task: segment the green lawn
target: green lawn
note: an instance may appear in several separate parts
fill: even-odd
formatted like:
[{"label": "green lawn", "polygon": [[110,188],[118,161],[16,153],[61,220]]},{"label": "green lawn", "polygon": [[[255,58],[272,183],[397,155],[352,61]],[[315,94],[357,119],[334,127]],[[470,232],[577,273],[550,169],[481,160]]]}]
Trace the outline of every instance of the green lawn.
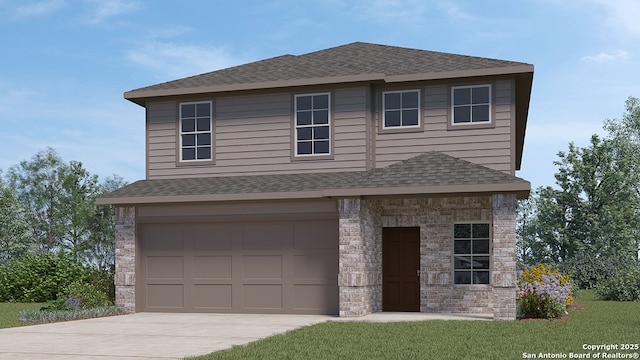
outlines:
[{"label": "green lawn", "polygon": [[22,310],[34,309],[38,309],[44,305],[44,303],[0,303],[0,328],[6,328],[29,325],[33,325],[35,323],[25,323],[18,320],[18,312]]},{"label": "green lawn", "polygon": [[[583,350],[583,344],[640,344],[640,302],[622,303],[595,300],[592,291],[583,291],[577,302],[586,309],[570,311],[569,321],[535,322],[507,321],[429,321],[394,323],[329,322],[301,328],[284,334],[271,337],[243,346],[236,346],[232,349],[190,359],[410,359],[522,359],[528,356],[523,354],[564,353],[568,359],[571,353],[598,353],[603,352]],[[640,351],[621,351],[624,355]]]}]

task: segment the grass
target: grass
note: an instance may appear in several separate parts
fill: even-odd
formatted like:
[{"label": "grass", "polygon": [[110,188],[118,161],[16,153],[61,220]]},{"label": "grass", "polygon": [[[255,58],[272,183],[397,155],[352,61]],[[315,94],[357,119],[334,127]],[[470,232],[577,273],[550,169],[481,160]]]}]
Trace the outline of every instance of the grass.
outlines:
[{"label": "grass", "polygon": [[[533,322],[511,321],[432,321],[389,323],[343,322],[328,322],[306,327],[257,341],[244,346],[235,346],[231,349],[189,359],[199,360],[220,359],[399,359],[424,358],[451,359],[521,359],[527,357],[523,354],[555,353],[580,353],[597,352],[583,350],[583,344],[640,344],[640,302],[630,302],[624,303],[596,300],[592,291],[582,291],[578,302],[584,309],[570,311],[569,321]],[[619,351],[623,353],[632,353],[637,351]]]},{"label": "grass", "polygon": [[23,310],[34,310],[39,308],[45,305],[45,303],[0,303],[0,328],[6,328],[22,326],[36,324],[34,323],[26,323],[18,320],[18,313]]}]

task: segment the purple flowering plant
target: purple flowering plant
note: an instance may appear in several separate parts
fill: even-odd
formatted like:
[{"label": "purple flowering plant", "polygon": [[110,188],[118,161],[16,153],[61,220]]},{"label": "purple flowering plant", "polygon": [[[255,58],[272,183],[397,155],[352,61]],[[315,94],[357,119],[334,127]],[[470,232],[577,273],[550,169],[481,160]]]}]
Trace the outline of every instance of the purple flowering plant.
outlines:
[{"label": "purple flowering plant", "polygon": [[563,275],[559,273],[558,269],[553,269],[540,263],[538,266],[525,270],[522,274],[519,280],[517,297],[519,309],[524,317],[535,318],[545,318],[549,319],[559,317],[567,313],[567,306],[573,302],[573,290],[569,275]]}]

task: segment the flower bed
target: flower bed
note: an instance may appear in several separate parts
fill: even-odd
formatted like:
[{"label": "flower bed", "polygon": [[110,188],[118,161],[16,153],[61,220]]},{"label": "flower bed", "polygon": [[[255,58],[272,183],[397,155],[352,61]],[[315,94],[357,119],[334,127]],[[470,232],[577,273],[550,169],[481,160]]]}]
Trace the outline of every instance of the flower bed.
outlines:
[{"label": "flower bed", "polygon": [[552,269],[550,266],[540,265],[525,270],[522,274],[518,284],[518,292],[517,299],[520,318],[534,318],[551,319],[558,318],[567,314],[567,306],[571,305],[574,301],[572,284],[569,280],[571,276],[559,274],[558,269]]}]

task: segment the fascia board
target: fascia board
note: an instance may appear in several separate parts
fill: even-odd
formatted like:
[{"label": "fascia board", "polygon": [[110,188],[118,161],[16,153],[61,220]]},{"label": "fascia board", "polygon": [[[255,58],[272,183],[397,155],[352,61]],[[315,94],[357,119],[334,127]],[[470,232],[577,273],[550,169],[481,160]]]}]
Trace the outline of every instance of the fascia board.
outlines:
[{"label": "fascia board", "polygon": [[141,100],[147,98],[224,92],[302,86],[371,81],[382,81],[388,83],[395,83],[413,81],[450,79],[457,78],[528,73],[533,73],[534,65],[526,64],[517,66],[437,72],[397,75],[387,75],[383,73],[360,74],[354,75],[310,78],[261,82],[192,87],[169,89],[145,90],[132,90],[124,93],[124,98],[141,105],[145,103]]}]

